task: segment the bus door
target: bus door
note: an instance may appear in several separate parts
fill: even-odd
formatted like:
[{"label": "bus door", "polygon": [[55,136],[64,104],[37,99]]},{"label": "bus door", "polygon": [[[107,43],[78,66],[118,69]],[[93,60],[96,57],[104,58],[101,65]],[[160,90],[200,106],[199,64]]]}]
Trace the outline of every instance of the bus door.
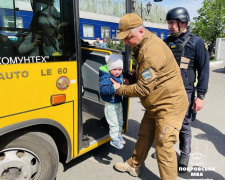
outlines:
[{"label": "bus door", "polygon": [[[127,64],[125,59],[125,53],[124,53],[110,49],[103,49],[84,46],[86,47],[81,47],[82,57],[82,113],[83,135],[82,140],[81,149],[80,153],[86,152],[90,148],[96,147],[110,140],[109,133],[109,126],[105,118],[104,112],[104,108],[105,102],[101,99],[99,89],[99,67],[106,64],[105,60],[105,56],[113,53],[122,54],[124,55],[124,64]],[[127,110],[128,112],[127,98],[123,98],[123,111],[124,115],[123,132],[125,132],[127,123]],[[90,146],[90,147],[86,149],[83,148]],[[129,66],[125,66],[125,68]]]},{"label": "bus door", "polygon": [[[79,96],[79,104],[81,104],[79,114],[79,127],[78,125],[79,132],[78,155],[80,155],[91,150],[92,149],[97,147],[100,145],[110,141],[109,130],[109,126],[105,118],[104,112],[104,108],[105,102],[101,99],[99,89],[99,67],[106,64],[105,60],[105,56],[114,53],[120,54],[123,56],[124,64],[124,71],[129,70],[130,49],[126,47],[126,52],[111,49],[103,48],[97,48],[93,46],[88,42],[81,40],[81,51],[79,51],[81,58],[79,69],[79,73],[80,85],[81,88]],[[128,98],[123,98],[123,120],[124,120],[122,133],[124,133],[127,129],[128,107]],[[88,22],[94,26],[92,30],[98,31],[99,29],[94,27],[96,26],[98,27],[102,25],[96,23],[98,22],[92,20],[92,17],[88,17]],[[128,4],[130,5],[126,8],[131,10],[131,5],[129,1],[124,0],[124,4]],[[84,31],[83,27],[79,27],[81,31]],[[93,34],[98,34],[101,32],[93,32]],[[104,22],[107,22],[106,18]]]},{"label": "bus door", "polygon": [[[97,147],[102,144],[110,140],[109,133],[109,126],[105,118],[104,112],[104,108],[105,102],[101,99],[99,89],[99,67],[106,64],[105,56],[110,54],[115,53],[123,55],[124,67],[124,71],[129,70],[129,54],[117,50],[102,48],[96,48],[92,46],[88,46],[84,44],[81,48],[81,55],[82,59],[81,74],[82,98],[82,119],[83,133],[81,143],[79,147],[80,153],[81,154],[88,151],[93,148]],[[123,128],[123,133],[126,131],[127,127],[128,99],[123,97],[123,121],[124,119]]]}]

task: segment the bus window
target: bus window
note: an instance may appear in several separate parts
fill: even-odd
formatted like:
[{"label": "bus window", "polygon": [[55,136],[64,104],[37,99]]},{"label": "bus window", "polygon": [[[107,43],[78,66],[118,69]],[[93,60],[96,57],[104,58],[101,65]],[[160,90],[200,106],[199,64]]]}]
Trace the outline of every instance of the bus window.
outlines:
[{"label": "bus window", "polygon": [[[48,60],[53,61],[62,59],[62,56],[69,56],[75,52],[74,47],[75,42],[75,38],[73,28],[74,21],[73,20],[73,8],[67,3],[60,5],[60,0],[55,1],[53,0],[45,0],[47,1],[39,0],[28,1],[26,0],[12,0],[8,1],[5,1],[4,5],[0,7],[0,8],[5,10],[1,11],[1,15],[3,22],[0,26],[4,27],[5,31],[1,30],[0,33],[8,38],[12,43],[13,52],[11,50],[11,56],[49,56]],[[62,10],[68,8],[65,12]]]},{"label": "bus window", "polygon": [[151,32],[154,34],[157,36],[157,32]]},{"label": "bus window", "polygon": [[[10,27],[11,28],[15,27],[15,23],[14,18],[13,16],[5,16],[3,17],[4,27]],[[23,28],[23,22],[21,17],[16,17],[16,27],[19,28]]]},{"label": "bus window", "polygon": [[[14,56],[18,54],[17,52],[18,42],[20,39],[20,35],[18,34],[23,34],[22,30],[27,27],[27,23],[29,24],[31,20],[32,15],[31,10],[31,5],[30,3],[23,0],[17,1],[19,0],[12,0],[4,1],[2,0],[0,6],[0,26],[1,30],[0,31],[1,36],[0,43],[1,41],[0,50],[0,56]],[[1,64],[6,64],[9,62],[7,61],[6,61]],[[24,19],[26,16],[26,20]],[[6,39],[8,40],[3,40]]]},{"label": "bus window", "polygon": [[32,3],[32,7],[33,13],[32,20],[27,31],[28,34],[18,48],[19,53],[22,55],[29,55],[36,56],[40,55],[49,56],[59,56],[63,54],[62,50],[63,46],[62,47],[63,41],[62,43],[63,37],[63,33],[62,28],[65,27],[66,29],[69,24],[67,23],[60,23],[60,13],[59,11],[60,7],[56,8],[55,5],[54,1],[50,0],[46,0],[48,1],[33,1]]},{"label": "bus window", "polygon": [[101,37],[104,38],[109,37],[110,39],[110,28],[108,27],[103,27],[102,25],[101,30]]},{"label": "bus window", "polygon": [[94,26],[90,25],[83,25],[83,36],[86,37],[94,37]]}]

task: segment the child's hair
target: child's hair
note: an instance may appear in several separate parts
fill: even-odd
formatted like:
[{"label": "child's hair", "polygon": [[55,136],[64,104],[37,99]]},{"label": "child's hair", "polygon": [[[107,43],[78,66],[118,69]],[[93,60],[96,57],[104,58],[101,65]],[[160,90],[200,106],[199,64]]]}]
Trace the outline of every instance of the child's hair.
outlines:
[{"label": "child's hair", "polygon": [[108,68],[109,71],[113,69],[120,68],[124,69],[123,68],[123,59],[121,55],[116,54],[112,54],[110,55],[106,55],[105,58]]}]

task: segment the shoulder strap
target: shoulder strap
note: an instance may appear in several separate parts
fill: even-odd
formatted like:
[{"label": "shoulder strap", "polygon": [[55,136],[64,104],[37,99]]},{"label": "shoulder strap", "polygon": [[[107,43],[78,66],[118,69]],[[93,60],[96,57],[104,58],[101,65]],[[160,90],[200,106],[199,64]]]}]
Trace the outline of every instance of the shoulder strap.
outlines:
[{"label": "shoulder strap", "polygon": [[194,37],[194,34],[190,33],[183,43],[182,44],[183,49],[181,57],[182,56],[183,57],[185,53],[185,48],[184,48],[187,43],[190,39]]}]

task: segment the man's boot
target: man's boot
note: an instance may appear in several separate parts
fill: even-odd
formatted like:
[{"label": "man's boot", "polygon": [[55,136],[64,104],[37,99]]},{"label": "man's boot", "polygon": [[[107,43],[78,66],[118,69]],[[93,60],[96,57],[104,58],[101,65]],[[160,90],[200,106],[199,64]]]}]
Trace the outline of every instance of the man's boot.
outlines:
[{"label": "man's boot", "polygon": [[132,176],[136,177],[139,176],[140,172],[140,166],[135,167],[131,167],[127,162],[122,163],[118,162],[115,164],[115,169],[122,172],[127,172]]},{"label": "man's boot", "polygon": [[178,172],[181,173],[187,172],[188,165],[189,161],[189,156],[182,156],[181,154],[178,164]]}]

